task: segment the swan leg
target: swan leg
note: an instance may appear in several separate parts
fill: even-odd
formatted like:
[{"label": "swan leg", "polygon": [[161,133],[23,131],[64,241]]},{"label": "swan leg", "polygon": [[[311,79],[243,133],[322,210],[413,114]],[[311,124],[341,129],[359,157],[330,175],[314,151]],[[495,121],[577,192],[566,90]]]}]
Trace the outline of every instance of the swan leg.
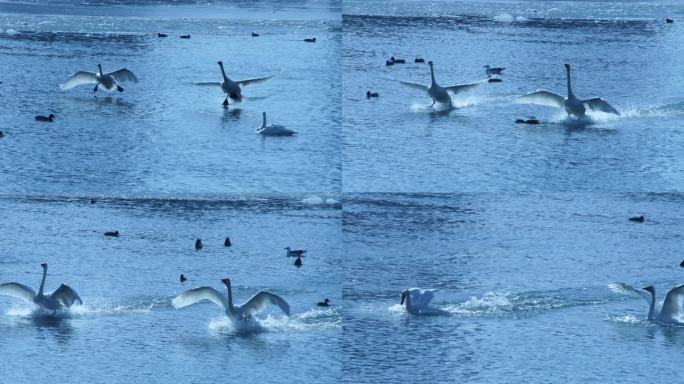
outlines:
[{"label": "swan leg", "polygon": [[94,88],[93,91],[94,92],[96,92],[98,88],[99,84],[100,83],[97,83]]},{"label": "swan leg", "polygon": [[226,96],[226,98],[222,104],[224,108],[227,108],[229,104],[228,100],[228,96]]},{"label": "swan leg", "polygon": [[437,100],[433,99],[431,106],[432,107],[435,105],[436,101]]}]

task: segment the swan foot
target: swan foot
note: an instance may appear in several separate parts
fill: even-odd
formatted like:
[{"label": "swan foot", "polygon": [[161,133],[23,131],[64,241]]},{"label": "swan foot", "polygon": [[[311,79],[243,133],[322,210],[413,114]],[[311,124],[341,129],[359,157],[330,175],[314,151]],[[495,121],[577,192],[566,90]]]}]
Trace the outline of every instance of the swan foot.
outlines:
[{"label": "swan foot", "polygon": [[436,102],[437,101],[433,99],[433,101],[431,105],[432,108],[435,104]]},{"label": "swan foot", "polygon": [[229,102],[228,103],[228,98],[226,98],[222,104],[224,108],[228,108]]},{"label": "swan foot", "polygon": [[93,90],[93,92],[96,92],[98,88],[99,84],[100,83],[96,84]]},{"label": "swan foot", "polygon": [[122,92],[124,91],[124,88],[120,87],[122,86],[117,85],[117,91]]}]

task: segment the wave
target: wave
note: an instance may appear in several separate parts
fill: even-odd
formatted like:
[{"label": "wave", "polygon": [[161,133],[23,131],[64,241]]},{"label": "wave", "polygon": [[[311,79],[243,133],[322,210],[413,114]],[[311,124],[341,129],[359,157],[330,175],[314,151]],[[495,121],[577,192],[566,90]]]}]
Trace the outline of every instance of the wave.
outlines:
[{"label": "wave", "polygon": [[322,310],[314,309],[301,313],[289,316],[277,316],[269,315],[263,318],[253,318],[248,321],[236,322],[231,321],[227,316],[221,316],[212,318],[209,323],[209,329],[218,333],[249,333],[272,332],[306,332],[314,330],[335,329],[340,329],[342,325],[341,317],[338,310],[333,308]]},{"label": "wave", "polygon": [[[463,317],[511,317],[515,318],[528,317],[537,313],[571,307],[590,305],[604,304],[612,301],[607,297],[601,297],[574,299],[557,295],[553,292],[543,293],[533,292],[517,294],[497,292],[487,292],[480,296],[472,296],[461,303],[450,303],[432,304],[433,308],[443,311],[452,316]],[[387,308],[392,312],[404,312],[403,307],[397,303]]]},{"label": "wave", "polygon": [[0,200],[7,200],[22,203],[73,204],[91,204],[109,206],[114,206],[120,208],[143,208],[153,210],[176,210],[181,209],[189,211],[213,209],[254,210],[309,209],[313,207],[341,210],[341,204],[337,195],[284,194],[280,195],[266,194],[209,195],[196,197],[170,196],[56,196],[34,195],[0,195]]}]

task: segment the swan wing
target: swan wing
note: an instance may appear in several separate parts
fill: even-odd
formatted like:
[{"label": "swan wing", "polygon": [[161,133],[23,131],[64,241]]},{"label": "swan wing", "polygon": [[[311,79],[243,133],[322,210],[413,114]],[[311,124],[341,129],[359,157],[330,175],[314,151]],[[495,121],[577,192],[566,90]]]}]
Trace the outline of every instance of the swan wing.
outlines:
[{"label": "swan wing", "polygon": [[399,82],[404,85],[412,88],[427,92],[428,88],[429,87],[422,84],[420,84],[406,81],[402,81],[400,80]]},{"label": "swan wing", "polygon": [[12,282],[10,283],[0,284],[0,295],[10,296],[24,300],[31,303],[36,295],[34,290],[24,285],[19,283]]},{"label": "swan wing", "polygon": [[528,104],[533,104],[553,107],[562,108],[564,107],[564,97],[558,94],[548,91],[540,90],[518,97],[516,101],[519,103]]},{"label": "swan wing", "polygon": [[607,286],[614,292],[626,295],[632,295],[637,294],[644,298],[650,305],[652,298],[650,293],[642,289],[638,289],[623,283],[611,283]]},{"label": "swan wing", "polygon": [[606,101],[599,97],[593,97],[595,98],[590,98],[582,101],[584,104],[593,110],[598,110],[603,112],[616,114],[617,115],[621,115],[618,111]]},{"label": "swan wing", "polygon": [[219,87],[221,87],[222,82],[197,82],[199,83],[194,83],[194,85],[199,86]]},{"label": "swan wing", "polygon": [[108,73],[108,75],[111,75],[115,80],[123,82],[127,81],[138,82],[138,79],[133,72],[126,68],[122,68],[115,71]]},{"label": "swan wing", "polygon": [[483,80],[485,81],[472,82],[474,83],[455,85],[446,87],[444,88],[455,94],[461,93],[476,87],[480,85],[487,80]]},{"label": "swan wing", "polygon": [[228,308],[228,303],[226,298],[213,288],[209,287],[200,287],[194,289],[188,290],[179,295],[172,300],[172,303],[175,308],[181,308],[204,300],[208,300],[226,309]]},{"label": "swan wing", "polygon": [[84,71],[79,71],[70,77],[63,83],[59,85],[61,90],[67,90],[79,85],[86,84],[97,84],[97,74],[92,72]]},{"label": "swan wing", "polygon": [[684,296],[684,284],[679,284],[681,285],[676,286],[668,291],[663,302],[660,314],[660,317],[669,320],[677,321],[682,308],[681,303]]},{"label": "swan wing", "polygon": [[411,297],[412,305],[418,307],[418,306],[423,307],[427,307],[434,296],[435,290],[433,289],[424,290],[419,288],[412,288],[408,290]]},{"label": "swan wing", "polygon": [[65,284],[61,284],[59,288],[52,293],[51,297],[55,299],[60,302],[63,306],[67,307],[71,307],[74,303],[78,303],[79,305],[83,303],[80,297],[77,292],[70,287]]},{"label": "swan wing", "polygon": [[245,303],[241,307],[244,313],[253,316],[267,307],[271,305],[277,305],[282,311],[288,315],[290,314],[290,308],[287,302],[279,296],[266,291],[260,291],[251,298]]},{"label": "swan wing", "polygon": [[235,82],[241,86],[245,86],[247,85],[260,83],[266,81],[270,79],[275,76],[270,76],[266,77],[256,78],[241,80]]}]

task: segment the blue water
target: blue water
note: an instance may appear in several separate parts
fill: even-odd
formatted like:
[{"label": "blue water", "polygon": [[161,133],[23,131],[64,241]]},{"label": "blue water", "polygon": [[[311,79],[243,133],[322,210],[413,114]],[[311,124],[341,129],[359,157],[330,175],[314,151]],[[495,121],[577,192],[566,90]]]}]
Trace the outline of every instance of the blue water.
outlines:
[{"label": "blue water", "polygon": [[[659,297],[682,280],[681,252],[684,229],[684,164],[682,160],[684,108],[684,5],[676,1],[379,1],[361,0],[251,1],[27,0],[0,2],[0,132],[0,282],[16,281],[37,288],[41,275],[40,262],[48,262],[47,291],[65,282],[78,291],[85,303],[52,319],[16,299],[0,296],[0,383],[73,382],[215,383],[457,383],[680,382],[684,328],[648,323],[646,301],[610,292],[609,282],[656,286]],[[206,285],[224,291],[220,279],[230,277],[238,304],[264,288],[283,297],[291,305],[291,317],[271,308],[259,315],[253,327],[239,329],[212,302],[175,310],[170,301],[183,290]],[[565,62],[573,64],[573,84],[578,97],[602,96],[619,110],[622,116],[592,115],[589,122],[575,123],[553,108],[514,103],[515,96],[543,88],[563,94]],[[454,111],[432,110],[429,97],[396,81],[430,82],[427,65],[412,62],[415,56],[434,61],[438,83],[448,85],[484,79],[483,64],[506,67],[501,83],[490,83],[454,98]],[[77,70],[94,71],[98,62],[107,71],[126,66],[138,75],[139,83],[124,83],[124,93],[94,93],[89,85],[62,92],[57,85]],[[272,80],[244,88],[245,101],[223,109],[223,93],[191,83],[221,80],[217,60],[223,60],[229,75],[237,79],[275,75]],[[432,317],[410,316],[399,304],[401,291],[413,287],[437,290],[432,304],[444,313]],[[265,110],[270,121],[300,132],[295,137],[263,138],[254,132]],[[285,255],[285,246],[308,249],[300,269]],[[532,115],[542,121],[540,125],[518,125],[513,121]],[[53,123],[35,122],[34,114],[57,114]],[[407,59],[407,64],[383,65],[390,56]],[[629,222],[627,217],[644,214],[645,223]],[[368,89],[380,93],[379,99],[365,99]],[[330,308],[315,305],[324,298],[333,300]],[[199,252],[193,248],[197,237],[205,244]],[[103,235],[119,229],[118,239]],[[227,235],[234,245],[222,246]]]},{"label": "blue water", "polygon": [[[345,70],[343,101],[343,113],[344,150],[343,155],[343,190],[351,192],[390,192],[593,191],[597,193],[627,191],[684,191],[684,165],[680,155],[684,137],[680,128],[684,110],[684,68],[681,23],[665,24],[665,17],[684,15],[684,5],[678,2],[496,1],[403,1],[381,2],[349,0],[344,2],[343,31],[343,62]],[[563,113],[548,107],[514,104],[512,97],[543,88],[560,93],[565,93],[564,63],[573,64],[573,89],[579,97],[603,96],[622,113],[622,117],[598,116],[594,125],[582,126],[563,124]],[[506,67],[501,83],[486,84],[453,100],[458,108],[450,113],[433,113],[427,95],[399,84],[396,79],[430,84],[428,65],[412,63],[417,56],[434,61],[436,80],[442,85],[469,83],[484,78],[483,64]],[[533,115],[543,122],[536,126],[516,125],[514,120]],[[407,59],[407,64],[385,67],[385,61],[391,56]],[[378,92],[381,97],[369,101],[364,97],[368,88]]]}]

